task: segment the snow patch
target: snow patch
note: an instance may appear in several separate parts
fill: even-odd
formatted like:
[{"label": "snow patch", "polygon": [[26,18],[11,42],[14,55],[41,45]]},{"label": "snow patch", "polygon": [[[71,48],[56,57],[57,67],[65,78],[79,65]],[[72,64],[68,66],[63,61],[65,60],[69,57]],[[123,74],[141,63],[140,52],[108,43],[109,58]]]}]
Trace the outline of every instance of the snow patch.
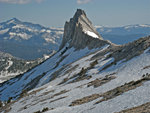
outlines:
[{"label": "snow patch", "polygon": [[8,66],[4,69],[8,70],[13,64],[13,63],[10,59],[8,62]]},{"label": "snow patch", "polygon": [[50,30],[46,30],[47,33],[51,33],[51,31]]},{"label": "snow patch", "polygon": [[27,30],[31,32],[38,32],[38,30],[34,28],[31,28],[25,25],[19,24],[16,25],[11,28],[15,29],[20,28],[18,29],[23,29]]},{"label": "snow patch", "polygon": [[93,32],[89,31],[84,31],[86,34],[94,38],[98,38],[100,37]]},{"label": "snow patch", "polygon": [[150,51],[150,47],[148,47],[144,52],[144,53],[148,53]]},{"label": "snow patch", "polygon": [[47,42],[50,42],[54,44],[56,43],[54,39],[52,38],[45,38],[46,43]]},{"label": "snow patch", "polygon": [[9,28],[2,30],[0,30],[0,34],[4,34],[4,33],[8,32]]},{"label": "snow patch", "polygon": [[41,32],[45,32],[46,30],[47,29],[42,29]]},{"label": "snow patch", "polygon": [[145,24],[142,24],[138,26],[145,27],[150,27],[150,25]]},{"label": "snow patch", "polygon": [[17,33],[11,32],[8,34],[12,37],[9,38],[13,38],[13,36],[18,36],[22,38],[23,39],[27,40],[31,38],[32,36],[33,35],[29,35],[25,33]]}]

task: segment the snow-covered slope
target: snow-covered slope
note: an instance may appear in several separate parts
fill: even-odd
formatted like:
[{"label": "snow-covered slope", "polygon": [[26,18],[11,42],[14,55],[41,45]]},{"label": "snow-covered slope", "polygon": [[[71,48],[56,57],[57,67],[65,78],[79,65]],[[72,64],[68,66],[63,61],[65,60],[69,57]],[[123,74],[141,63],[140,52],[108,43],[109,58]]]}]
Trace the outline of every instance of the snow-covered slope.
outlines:
[{"label": "snow-covered slope", "polygon": [[[150,65],[150,52],[149,48],[143,50],[141,55],[136,56],[132,56],[133,58],[127,60],[125,57],[118,61],[113,57],[113,53],[107,45],[97,51],[70,64],[61,68],[56,71],[55,69],[55,74],[58,74],[56,78],[54,77],[52,81],[44,85],[42,85],[48,78],[45,79],[45,76],[39,81],[36,88],[27,93],[22,94],[22,98],[19,99],[10,105],[6,105],[6,109],[11,108],[8,112],[13,113],[18,112],[23,113],[41,111],[45,108],[48,108],[48,113],[70,113],[70,112],[74,113],[78,112],[79,113],[97,113],[95,112],[104,113],[109,113],[118,112],[130,108],[141,105],[145,103],[150,102],[149,96],[150,90],[149,88],[150,84],[150,79],[149,75],[150,71],[149,69]],[[16,94],[18,94],[21,89],[24,90],[24,83],[28,84],[28,80],[29,81],[34,79],[31,73],[34,73],[34,76],[37,75],[37,72],[46,71],[51,64],[50,59],[42,65],[37,67],[30,72],[31,76],[29,77],[26,73],[23,78],[14,79],[6,83],[9,84],[2,90],[1,88],[1,100],[6,99],[11,95],[14,99]],[[50,70],[46,75],[52,75]],[[13,88],[17,89],[15,92]],[[150,37],[146,39],[148,40],[150,39]],[[53,58],[51,60],[55,61]],[[73,57],[69,57],[72,59]],[[59,56],[59,54],[56,55]],[[32,85],[32,83],[29,84]]]},{"label": "snow-covered slope", "polygon": [[[150,69],[150,36],[136,40],[134,42],[119,46],[107,41],[105,41],[100,37],[97,43],[103,43],[103,46],[91,46],[91,48],[88,48],[90,41],[85,48],[75,47],[71,38],[75,39],[79,37],[72,36],[68,37],[68,42],[64,41],[65,42],[61,49],[55,54],[46,61],[22,75],[12,79],[0,85],[0,101],[7,101],[5,105],[0,108],[0,112],[21,113],[37,113],[41,112],[54,113],[106,113],[118,112],[130,108],[141,105],[145,103],[150,102],[149,96],[150,90],[149,88],[150,84]],[[89,38],[89,40],[98,40],[92,36],[86,35],[80,31],[82,40]],[[75,27],[76,30],[78,27],[78,21]],[[78,18],[83,17],[82,13]],[[65,30],[66,34],[70,34],[67,32],[65,28]],[[83,25],[80,29],[84,29]],[[72,23],[69,23],[69,27]],[[76,21],[71,21],[74,23]]]},{"label": "snow-covered slope", "polygon": [[26,22],[22,22],[19,20],[15,18],[12,19],[2,23],[0,23],[0,51],[1,51],[12,54],[14,56],[25,59],[35,59],[41,57],[45,54],[49,54],[53,51],[57,51],[61,42],[63,33],[63,29],[59,28],[47,28],[37,24],[34,24]]},{"label": "snow-covered slope", "polygon": [[105,39],[109,40],[114,43],[119,44],[124,44],[130,42],[131,42],[140,38],[143,37],[150,35],[150,25],[148,24],[139,24],[135,25],[129,25],[121,27],[110,27],[100,26],[96,26],[97,31],[100,33],[101,33],[102,37]]}]

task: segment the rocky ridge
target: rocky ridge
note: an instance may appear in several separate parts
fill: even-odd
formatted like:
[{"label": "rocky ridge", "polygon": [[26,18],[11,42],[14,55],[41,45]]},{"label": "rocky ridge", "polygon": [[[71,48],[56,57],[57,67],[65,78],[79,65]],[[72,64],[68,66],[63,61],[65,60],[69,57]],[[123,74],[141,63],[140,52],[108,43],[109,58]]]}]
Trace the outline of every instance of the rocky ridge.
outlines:
[{"label": "rocky ridge", "polygon": [[77,9],[77,10],[73,18],[70,19],[70,21],[65,23],[64,32],[63,40],[61,45],[60,48],[61,50],[68,42],[69,46],[69,47],[73,47],[77,49],[85,49],[83,48],[88,47],[90,49],[101,47],[105,45],[106,44],[112,44],[108,41],[103,40],[103,39],[96,30],[92,24],[92,23],[87,17],[84,11],[80,9]]}]

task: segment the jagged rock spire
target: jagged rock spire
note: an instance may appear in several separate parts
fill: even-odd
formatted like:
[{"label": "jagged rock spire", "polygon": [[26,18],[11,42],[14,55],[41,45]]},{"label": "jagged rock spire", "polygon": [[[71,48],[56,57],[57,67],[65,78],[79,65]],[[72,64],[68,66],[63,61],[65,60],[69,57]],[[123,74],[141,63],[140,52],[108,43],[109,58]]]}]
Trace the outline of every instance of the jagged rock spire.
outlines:
[{"label": "jagged rock spire", "polygon": [[[84,49],[82,48],[88,47],[90,49],[102,46],[105,44],[102,42],[107,42],[108,44],[108,42],[103,40],[102,38],[98,33],[92,24],[92,23],[87,17],[85,12],[81,9],[77,9],[77,10],[74,16],[70,20],[70,21],[65,23],[64,32],[64,34],[61,46],[60,47],[61,50],[68,42],[70,48],[71,47],[75,47],[77,49]],[[92,36],[93,35],[95,36]]]},{"label": "jagged rock spire", "polygon": [[78,18],[82,15],[86,16],[86,12],[85,14],[84,10],[78,9],[77,10],[73,18],[75,21],[78,21]]}]

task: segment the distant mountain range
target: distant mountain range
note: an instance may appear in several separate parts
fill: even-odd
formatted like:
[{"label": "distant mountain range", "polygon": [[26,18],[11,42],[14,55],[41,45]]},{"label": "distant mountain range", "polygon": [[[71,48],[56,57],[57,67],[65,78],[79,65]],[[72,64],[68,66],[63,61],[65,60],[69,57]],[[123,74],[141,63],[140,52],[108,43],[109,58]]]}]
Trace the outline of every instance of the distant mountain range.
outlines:
[{"label": "distant mountain range", "polygon": [[37,65],[43,61],[52,54],[54,54],[54,52],[58,50],[62,37],[63,31],[63,29],[59,28],[56,29],[52,28],[47,28],[37,24],[34,24],[26,22],[22,22],[19,20],[15,18],[12,19],[2,23],[0,23],[0,83],[3,82],[23,73]]},{"label": "distant mountain range", "polygon": [[108,27],[100,26],[96,26],[97,31],[101,34],[103,38],[109,40],[114,43],[119,44],[124,44],[130,42],[131,42],[138,39],[139,38],[144,37],[150,35],[150,24],[143,24],[143,25],[138,24],[136,25],[129,25],[121,27]]},{"label": "distant mountain range", "polygon": [[28,60],[32,60],[38,58],[43,57],[44,54],[50,54],[54,51],[57,51],[61,42],[63,33],[63,29],[59,28],[47,28],[42,26],[38,24],[34,24],[27,22],[22,22],[19,20],[15,18],[12,19],[2,23],[0,23],[0,51],[4,52],[9,53],[16,57]]}]

